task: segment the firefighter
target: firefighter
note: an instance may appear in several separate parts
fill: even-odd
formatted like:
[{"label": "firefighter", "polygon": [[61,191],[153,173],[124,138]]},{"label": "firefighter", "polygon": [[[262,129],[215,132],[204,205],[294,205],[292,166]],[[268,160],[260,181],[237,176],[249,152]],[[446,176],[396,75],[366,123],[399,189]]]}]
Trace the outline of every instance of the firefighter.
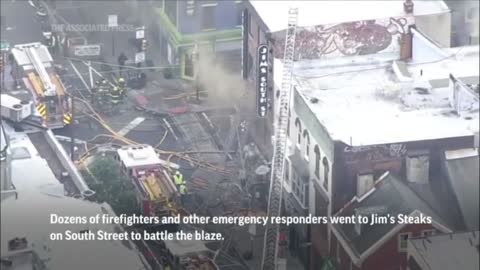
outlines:
[{"label": "firefighter", "polygon": [[184,183],[180,185],[179,194],[180,192],[180,198],[182,206],[186,205],[185,204],[186,197],[187,193],[187,188],[185,183]]},{"label": "firefighter", "polygon": [[180,186],[184,184],[183,175],[177,170],[174,175],[173,178],[174,178],[174,182],[177,187],[177,188],[180,192]]},{"label": "firefighter", "polygon": [[111,101],[111,103],[113,106],[118,105],[119,102],[120,104],[121,98],[120,88],[116,86],[112,88],[111,89],[110,95]]},{"label": "firefighter", "polygon": [[122,77],[120,77],[117,82],[117,85],[120,89],[120,93],[123,101],[123,99],[126,93],[126,88],[125,79]]}]

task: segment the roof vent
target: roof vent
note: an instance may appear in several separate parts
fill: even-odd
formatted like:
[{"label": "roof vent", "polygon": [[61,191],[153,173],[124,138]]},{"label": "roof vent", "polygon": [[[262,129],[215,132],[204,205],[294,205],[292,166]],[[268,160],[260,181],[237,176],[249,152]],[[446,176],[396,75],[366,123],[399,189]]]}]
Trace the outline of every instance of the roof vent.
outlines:
[{"label": "roof vent", "polygon": [[407,180],[412,183],[423,184],[428,184],[429,178],[429,155],[430,155],[428,150],[420,151],[410,151],[406,158],[406,172]]},{"label": "roof vent", "polygon": [[8,247],[9,251],[14,251],[23,250],[27,248],[28,246],[28,240],[27,242],[26,238],[18,238],[18,237],[13,239],[8,242]]},{"label": "roof vent", "polygon": [[319,99],[317,98],[312,98],[310,99],[311,103],[315,104],[318,103]]}]

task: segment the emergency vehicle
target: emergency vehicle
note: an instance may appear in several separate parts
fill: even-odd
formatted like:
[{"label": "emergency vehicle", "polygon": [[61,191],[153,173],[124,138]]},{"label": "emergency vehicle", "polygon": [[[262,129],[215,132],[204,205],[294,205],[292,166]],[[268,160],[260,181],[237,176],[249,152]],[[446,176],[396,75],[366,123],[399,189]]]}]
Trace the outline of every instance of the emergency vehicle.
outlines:
[{"label": "emergency vehicle", "polygon": [[148,145],[139,145],[137,146],[126,146],[118,149],[115,158],[121,165],[122,172],[130,178],[137,191],[137,197],[138,201],[141,206],[142,214],[148,216],[164,216],[181,214],[182,209],[178,208],[176,202],[178,195],[178,191],[165,167],[165,162],[159,158],[153,147]]},{"label": "emergency vehicle", "polygon": [[10,50],[13,57],[12,70],[13,79],[18,83],[17,88],[23,88],[27,89],[35,105],[37,114],[39,115],[43,126],[50,129],[61,128],[71,123],[72,114],[71,107],[72,109],[71,98],[65,93],[65,88],[60,78],[56,72],[53,60],[46,46],[39,43],[24,44],[16,45]]}]

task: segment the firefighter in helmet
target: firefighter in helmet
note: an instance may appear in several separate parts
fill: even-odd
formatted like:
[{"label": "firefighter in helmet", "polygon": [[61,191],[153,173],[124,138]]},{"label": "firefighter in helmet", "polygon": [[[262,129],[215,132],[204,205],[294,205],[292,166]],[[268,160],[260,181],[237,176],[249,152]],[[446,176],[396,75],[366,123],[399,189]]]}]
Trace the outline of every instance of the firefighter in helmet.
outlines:
[{"label": "firefighter in helmet", "polygon": [[46,45],[48,48],[48,49],[51,54],[54,54],[56,46],[57,41],[56,39],[56,35],[51,32],[43,32],[43,35],[45,39]]},{"label": "firefighter in helmet", "polygon": [[120,77],[117,82],[117,86],[119,87],[121,96],[122,98],[123,99],[126,93],[126,86],[125,79],[122,77]]},{"label": "firefighter in helmet", "polygon": [[114,107],[115,106],[119,104],[121,100],[121,96],[120,89],[118,86],[115,86],[111,88],[110,97],[111,99],[111,103]]}]

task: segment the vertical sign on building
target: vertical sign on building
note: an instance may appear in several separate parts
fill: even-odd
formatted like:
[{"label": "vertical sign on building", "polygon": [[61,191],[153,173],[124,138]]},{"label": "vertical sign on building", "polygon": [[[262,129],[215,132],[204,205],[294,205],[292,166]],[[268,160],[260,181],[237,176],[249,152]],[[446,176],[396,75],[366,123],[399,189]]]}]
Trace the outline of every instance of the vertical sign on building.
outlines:
[{"label": "vertical sign on building", "polygon": [[265,117],[267,113],[267,108],[268,104],[267,97],[268,72],[268,45],[260,45],[258,49],[258,56],[257,75],[258,73],[257,80],[257,113],[259,117]]}]

